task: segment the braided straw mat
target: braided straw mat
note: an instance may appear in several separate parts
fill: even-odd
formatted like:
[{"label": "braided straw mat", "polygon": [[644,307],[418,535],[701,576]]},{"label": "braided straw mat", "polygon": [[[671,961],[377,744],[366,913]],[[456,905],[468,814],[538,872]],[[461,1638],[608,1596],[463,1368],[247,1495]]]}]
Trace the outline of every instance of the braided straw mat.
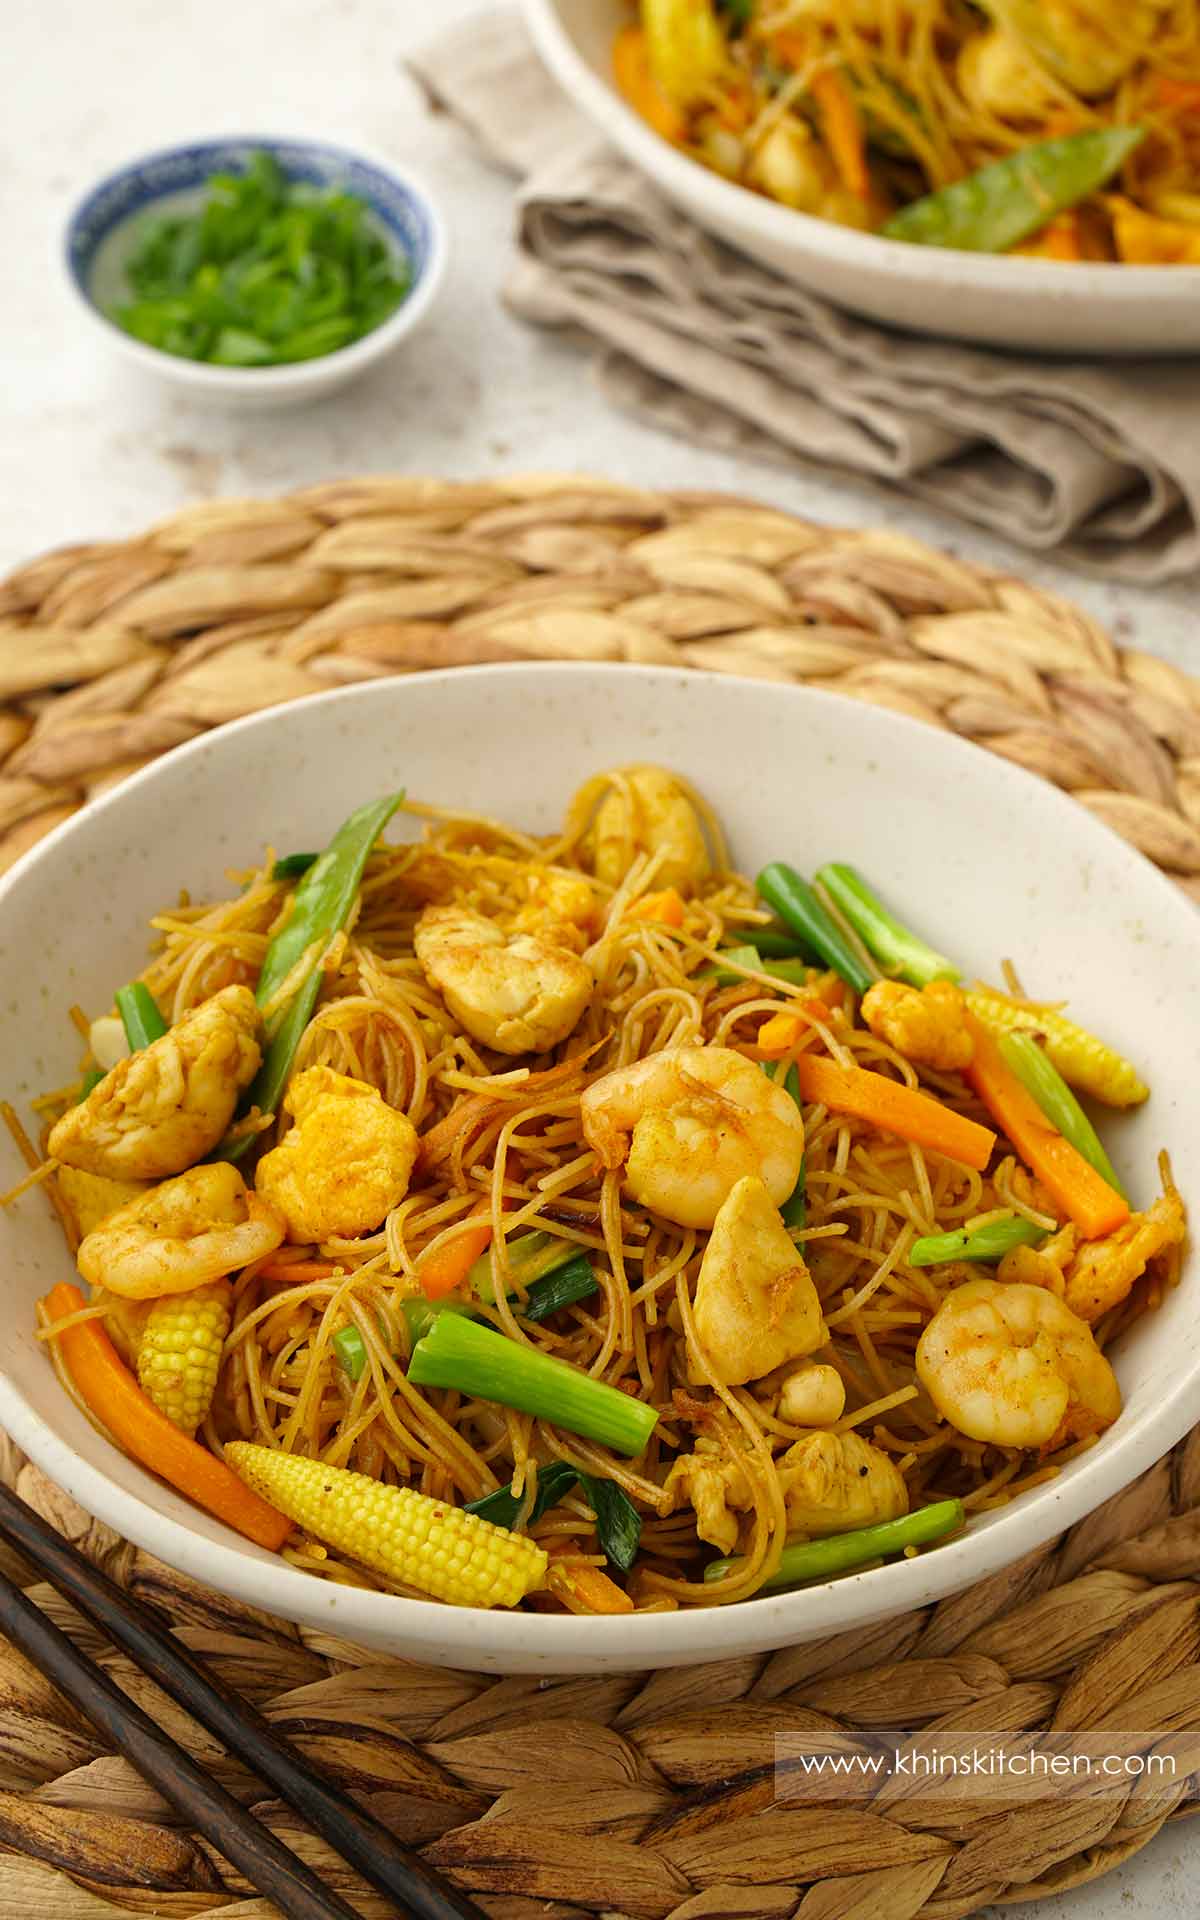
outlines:
[{"label": "braided straw mat", "polygon": [[[541,477],[472,484],[381,477],[334,482],[267,502],[222,502],[186,510],[135,541],[72,547],[33,562],[0,586],[0,865],[11,861],[96,792],[173,746],[241,714],[352,681],[452,664],[537,657],[681,664],[831,688],[964,734],[1062,786],[1200,898],[1200,684],[1150,654],[1116,648],[1101,628],[1062,600],[885,532],[837,532],[737,499]],[[557,1681],[505,1680],[422,1667],[294,1628],[202,1590],[93,1522],[0,1438],[3,1478],[133,1591],[166,1607],[182,1638],[501,1920],[570,1920],[597,1913],[651,1920],[952,1920],[993,1903],[1049,1895],[1106,1873],[1191,1809],[1191,1780],[1144,1776],[1029,1807],[996,1791],[982,1808],[858,1790],[833,1810],[773,1801],[774,1734],[795,1728],[1174,1729],[1200,1735],[1200,1427],[1166,1459],[1060,1540],[938,1607],[823,1642],[690,1670]],[[20,1657],[0,1646],[0,1913],[12,1920],[119,1920],[139,1914],[269,1920],[274,1914],[207,1844],[179,1829],[157,1796]],[[388,1909],[45,1587],[33,1594],[147,1708],[370,1916]]]}]

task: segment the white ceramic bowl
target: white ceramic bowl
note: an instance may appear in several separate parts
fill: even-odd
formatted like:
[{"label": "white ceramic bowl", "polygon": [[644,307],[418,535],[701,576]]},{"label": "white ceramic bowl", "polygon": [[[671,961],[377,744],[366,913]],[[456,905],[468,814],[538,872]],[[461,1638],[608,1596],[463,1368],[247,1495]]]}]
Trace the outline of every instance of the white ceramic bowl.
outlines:
[{"label": "white ceramic bowl", "polygon": [[[156,151],[124,164],[92,187],[71,209],[62,232],[62,262],[67,288],[109,349],[168,384],[227,409],[262,411],[313,401],[345,386],[394,351],[430,311],[446,268],[446,230],[431,194],[416,178],[379,158],[321,140],[295,136],[258,135],[214,138]],[[193,211],[204,201],[206,180],[215,172],[242,171],[253,151],[269,151],[289,180],[350,190],[367,203],[374,226],[396,260],[406,263],[412,280],[406,298],[383,323],[351,345],[314,359],[267,367],[228,367],[175,356],[136,339],[109,317],[109,308],[128,297],[124,270],[146,218]]]},{"label": "white ceramic bowl", "polygon": [[[202,894],[270,841],[319,845],[355,805],[403,782],[413,796],[503,815],[536,830],[550,830],[583,777],[610,764],[651,757],[688,773],[717,806],[743,869],[782,855],[805,871],[834,856],[859,864],[939,947],[994,978],[1001,956],[1014,956],[1034,991],[1060,997],[1141,1063],[1154,1090],[1149,1107],[1106,1132],[1119,1168],[1147,1199],[1156,1188],[1155,1151],[1167,1143],[1185,1196],[1200,1197],[1200,1042],[1191,1017],[1200,934],[1197,910],[1144,860],[1055,789],[951,736],[835,696],[695,673],[621,667],[530,665],[436,673],[341,691],[252,717],[188,745],[127,782],[47,838],[0,882],[0,1090],[17,1104],[70,1078],[79,1050],[65,1011],[73,1001],[95,1009],[145,961],[147,916],[183,884]],[[356,1641],[455,1666],[514,1672],[654,1667],[718,1658],[821,1636],[937,1600],[1044,1542],[1144,1470],[1190,1426],[1200,1405],[1200,1289],[1194,1269],[1157,1314],[1136,1328],[1116,1360],[1126,1404],[1117,1426],[1056,1478],[974,1524],[964,1537],[926,1556],[802,1591],[699,1612],[594,1619],[462,1610],[321,1583],[236,1538],[101,1440],[63,1394],[32,1332],[34,1300],[72,1268],[46,1200],[35,1192],[0,1216],[0,1314],[8,1330],[0,1360],[0,1422],[50,1476],[133,1541],[227,1594]]]},{"label": "white ceramic bowl", "polygon": [[850,309],[894,327],[1010,348],[1026,348],[1063,355],[1165,355],[1200,349],[1200,267],[1138,267],[1059,263],[940,250],[887,240],[803,215],[720,178],[663,140],[625,103],[613,84],[611,52],[614,35],[631,18],[628,0],[524,0],[526,19],[542,57],[567,93],[608,139],[696,221],[777,272]]}]

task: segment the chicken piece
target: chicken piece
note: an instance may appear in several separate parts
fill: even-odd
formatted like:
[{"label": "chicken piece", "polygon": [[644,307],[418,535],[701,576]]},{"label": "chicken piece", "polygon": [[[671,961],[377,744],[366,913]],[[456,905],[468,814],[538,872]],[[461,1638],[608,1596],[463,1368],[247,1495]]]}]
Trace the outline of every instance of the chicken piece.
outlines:
[{"label": "chicken piece", "polygon": [[1151,1260],[1186,1238],[1186,1216],[1178,1193],[1169,1189],[1145,1213],[1133,1213],[1122,1226],[1104,1239],[1085,1242],[1065,1269],[1066,1305],[1091,1326],[1115,1305],[1124,1300]]},{"label": "chicken piece", "polygon": [[1181,264],[1200,265],[1200,226],[1151,215],[1120,196],[1107,196],[1106,203],[1112,220],[1115,245],[1119,259],[1128,264]]},{"label": "chicken piece", "polygon": [[1078,1240],[1077,1228],[1068,1222],[1054,1234],[1033,1247],[1017,1245],[1002,1257],[996,1268],[996,1276],[999,1281],[1044,1287],[1061,1300],[1065,1297],[1066,1287],[1064,1269],[1074,1255]]},{"label": "chicken piece", "polygon": [[674,1494],[676,1510],[684,1500],[691,1503],[696,1515],[696,1529],[698,1537],[728,1554],[737,1545],[739,1526],[737,1511],[748,1509],[753,1503],[752,1491],[743,1469],[720,1450],[716,1442],[699,1439],[692,1454],[677,1457],[667,1477],[665,1487]]},{"label": "chicken piece", "polygon": [[1002,30],[995,28],[969,37],[958,56],[957,73],[960,90],[970,104],[1001,119],[1021,122],[1039,120],[1061,102],[1039,65],[1019,39]]},{"label": "chicken piece", "polygon": [[86,1099],[62,1116],[50,1133],[47,1153],[66,1165],[119,1180],[160,1180],[196,1164],[219,1143],[233,1116],[240,1091],[250,1083],[260,1063],[259,1014],[252,993],[244,986],[227,987],[184,1016],[159,1040],[119,1061]]},{"label": "chicken piece", "polygon": [[817,1430],[791,1446],[778,1463],[785,1498],[789,1536],[800,1534],[819,1536],[841,1533],[903,1516],[909,1510],[906,1484],[891,1457],[853,1431],[840,1434]]},{"label": "chicken piece", "polygon": [[55,1184],[59,1198],[72,1220],[77,1240],[83,1239],[117,1210],[147,1191],[147,1183],[115,1180],[64,1165],[58,1168],[55,1175]]},{"label": "chicken piece", "polygon": [[1172,0],[984,0],[986,12],[1007,37],[1026,49],[1031,59],[1086,100],[1108,94],[1142,57],[1140,46],[1152,39],[1157,22]]},{"label": "chicken piece", "polygon": [[146,1191],[110,1216],[83,1239],[77,1254],[78,1270],[89,1284],[126,1299],[141,1300],[187,1292],[239,1270],[275,1250],[284,1241],[284,1220],[244,1183],[237,1169],[225,1161],[197,1167]]},{"label": "chicken piece", "polygon": [[530,876],[528,901],[513,916],[510,932],[539,934],[553,943],[579,947],[590,934],[595,919],[598,902],[592,883],[586,876],[559,869],[547,868]]},{"label": "chicken piece", "polygon": [[712,869],[708,849],[698,812],[683,782],[668,770],[650,764],[635,764],[615,770],[620,779],[603,774],[584,784],[571,810],[600,797],[585,845],[597,879],[613,889],[620,885],[638,853],[662,854],[651,883],[659,890],[674,886],[686,898],[702,883]]},{"label": "chicken piece", "polygon": [[738,1180],[718,1212],[703,1258],[695,1290],[694,1315],[697,1336],[706,1358],[718,1378],[726,1385],[742,1385],[815,1350],[826,1338],[818,1295],[804,1262],[789,1235],[761,1177],[751,1176]]},{"label": "chicken piece", "polygon": [[786,1376],[782,1382],[777,1410],[779,1419],[789,1425],[807,1427],[828,1427],[840,1419],[845,1409],[845,1388],[841,1377],[834,1366],[806,1361]]},{"label": "chicken piece", "polygon": [[975,1048],[967,1023],[965,999],[959,988],[947,980],[936,980],[919,990],[895,981],[885,980],[870,986],[861,1003],[862,1016],[871,1031],[894,1046],[910,1062],[944,1072],[958,1071],[970,1063]]},{"label": "chicken piece", "polygon": [[295,1075],[284,1098],[284,1107],[297,1123],[259,1163],[256,1178],[257,1191],[284,1219],[288,1241],[300,1244],[320,1243],[331,1238],[348,1238],[374,1232],[406,1192],[419,1145],[416,1131],[409,1118],[386,1103],[376,1088],[325,1067],[313,1067]]},{"label": "chicken piece", "polygon": [[542,936],[520,932],[506,935],[494,922],[465,908],[447,906],[426,908],[414,931],[414,951],[429,984],[441,993],[453,1017],[480,1043],[508,1055],[548,1051],[564,1039],[578,1022],[592,994],[595,979],[589,966],[578,954]]},{"label": "chicken piece", "polygon": [[580,1102],[583,1136],[608,1169],[626,1164],[626,1185],[637,1201],[680,1225],[711,1228],[738,1181],[752,1175],[764,1183],[771,1202],[781,1204],[795,1188],[804,1152],[804,1126],[800,1108],[784,1088],[767,1079],[755,1064],[733,1049],[710,1046],[666,1049],[604,1075],[586,1088]]}]

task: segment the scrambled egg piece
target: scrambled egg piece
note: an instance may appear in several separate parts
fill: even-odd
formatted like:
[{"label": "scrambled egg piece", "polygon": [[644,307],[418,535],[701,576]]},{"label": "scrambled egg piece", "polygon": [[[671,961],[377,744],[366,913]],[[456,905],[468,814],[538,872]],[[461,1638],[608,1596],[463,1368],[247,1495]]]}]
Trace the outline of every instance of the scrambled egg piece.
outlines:
[{"label": "scrambled egg piece", "polygon": [[547,869],[530,875],[528,899],[513,916],[511,927],[512,932],[540,934],[556,943],[575,946],[582,943],[591,933],[597,906],[597,896],[587,876],[554,869]]},{"label": "scrambled egg piece", "polygon": [[690,1502],[696,1514],[696,1530],[699,1538],[730,1554],[737,1544],[739,1526],[737,1511],[748,1509],[753,1503],[752,1490],[741,1467],[724,1455],[714,1441],[697,1440],[694,1453],[676,1458],[664,1484],[675,1495],[676,1507],[684,1500]]},{"label": "scrambled egg piece", "polygon": [[908,1510],[908,1496],[904,1481],[890,1456],[852,1430],[842,1434],[818,1430],[791,1446],[778,1464],[784,1489],[789,1534],[823,1535],[853,1530],[903,1516]]},{"label": "scrambled egg piece", "polygon": [[1172,1190],[1162,1195],[1146,1213],[1132,1213],[1125,1223],[1106,1238],[1083,1243],[1065,1270],[1065,1303],[1078,1316],[1092,1325],[1112,1307],[1125,1299],[1151,1259],[1184,1240],[1187,1222],[1180,1196]]},{"label": "scrambled egg piece", "polygon": [[63,1165],[55,1173],[55,1184],[60,1199],[72,1219],[77,1239],[83,1239],[121,1207],[138,1197],[147,1190],[145,1183],[110,1179],[106,1177]]},{"label": "scrambled egg piece", "polygon": [[726,1385],[741,1385],[818,1348],[826,1338],[820,1303],[810,1275],[760,1177],[740,1178],[720,1208],[704,1253],[695,1292],[694,1315],[698,1339],[717,1377]]},{"label": "scrambled egg piece", "polygon": [[160,1180],[194,1165],[219,1143],[233,1116],[240,1091],[250,1083],[260,1063],[259,1014],[252,993],[244,986],[227,987],[184,1016],[159,1040],[118,1062],[85,1100],[62,1116],[50,1133],[47,1152],[65,1165],[118,1180]]},{"label": "scrambled egg piece", "polygon": [[665,769],[651,765],[634,765],[617,770],[627,783],[628,792],[610,785],[597,807],[587,841],[596,877],[609,887],[619,886],[638,852],[660,853],[664,856],[654,874],[653,885],[661,890],[673,886],[685,896],[693,892],[710,873],[711,863],[700,819],[689,795],[677,777]]},{"label": "scrambled egg piece", "polygon": [[284,1223],[277,1213],[246,1186],[236,1167],[221,1161],[192,1169],[144,1192],[117,1210],[85,1237],[76,1253],[80,1274],[93,1286],[134,1301],[191,1291],[228,1275],[274,1251],[284,1239]]},{"label": "scrambled egg piece", "polygon": [[948,981],[936,980],[919,990],[887,979],[870,986],[862,1001],[862,1016],[871,1031],[888,1042],[914,1064],[945,1072],[957,1071],[971,1063],[974,1047],[967,1023],[965,998],[959,988]]},{"label": "scrambled egg piece", "polygon": [[405,1194],[418,1150],[418,1136],[409,1118],[384,1102],[376,1088],[325,1067],[312,1067],[295,1076],[285,1096],[284,1107],[297,1123],[259,1163],[256,1179],[257,1191],[284,1219],[288,1241],[304,1244],[374,1232]]},{"label": "scrambled egg piece", "polygon": [[571,1032],[587,1006],[595,984],[591,969],[579,955],[541,936],[520,932],[507,935],[492,921],[463,907],[427,907],[414,931],[414,951],[427,980],[442,996],[453,1017],[481,1044],[510,1055],[550,1050]]}]

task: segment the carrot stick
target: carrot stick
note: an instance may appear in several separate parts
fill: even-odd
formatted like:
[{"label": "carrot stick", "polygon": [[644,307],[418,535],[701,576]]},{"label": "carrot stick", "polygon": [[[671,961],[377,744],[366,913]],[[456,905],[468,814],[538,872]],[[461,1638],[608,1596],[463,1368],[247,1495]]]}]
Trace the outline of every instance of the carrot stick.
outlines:
[{"label": "carrot stick", "polygon": [[346,1265],[320,1260],[300,1260],[294,1261],[270,1260],[257,1269],[256,1277],[272,1282],[291,1282],[302,1283],[331,1278],[336,1272],[346,1273]]},{"label": "carrot stick", "polygon": [[645,34],[639,26],[629,26],[618,32],[613,45],[613,71],[619,91],[649,125],[665,139],[677,143],[683,140],[687,130],[686,121],[655,79],[650,64]]},{"label": "carrot stick", "polygon": [[841,74],[828,67],[814,75],[811,89],[820,109],[825,143],[833,159],[842,183],[851,194],[864,201],[869,198],[870,184],[860,119],[855,101]]},{"label": "carrot stick", "polygon": [[[127,1453],[187,1497],[259,1545],[278,1552],[292,1531],[292,1522],[251,1491],[226,1465],[182,1432],[149,1400],[119,1357],[100,1320],[90,1320],[65,1328],[58,1337],[63,1360],[82,1398]],[[43,1302],[51,1321],[64,1320],[87,1306],[81,1290],[72,1284],[58,1283]]]},{"label": "carrot stick", "polygon": [[635,1609],[631,1598],[599,1568],[586,1561],[564,1558],[551,1558],[547,1576],[547,1588],[573,1611],[600,1614],[631,1613]]},{"label": "carrot stick", "polygon": [[430,1300],[440,1299],[463,1286],[474,1262],[489,1246],[492,1238],[491,1201],[489,1197],[478,1202],[467,1217],[473,1224],[456,1233],[433,1251],[422,1256],[418,1263],[417,1274],[425,1297]]},{"label": "carrot stick", "polygon": [[1192,112],[1200,112],[1200,83],[1176,79],[1169,76],[1161,76],[1156,84],[1159,103],[1170,108],[1176,108]]},{"label": "carrot stick", "polygon": [[666,925],[677,928],[682,926],[684,915],[684,902],[677,889],[670,887],[659,892],[646,894],[627,909],[627,917]]},{"label": "carrot stick", "polygon": [[869,1121],[880,1129],[981,1171],[987,1166],[995,1140],[995,1133],[949,1109],[933,1098],[875,1072],[856,1067],[843,1067],[823,1057],[800,1053],[795,1062],[802,1099]]},{"label": "carrot stick", "polygon": [[974,1043],[974,1056],[964,1075],[998,1126],[1006,1134],[1018,1153],[1087,1239],[1100,1238],[1123,1224],[1131,1211],[1123,1197],[1104,1180],[1054,1126],[1003,1059],[994,1036],[971,1015],[967,1016]]},{"label": "carrot stick", "polygon": [[768,1018],[759,1029],[756,1038],[756,1053],[767,1060],[777,1060],[795,1051],[809,1026],[814,1022],[827,1023],[832,1009],[826,1002],[816,999],[808,999]]}]

